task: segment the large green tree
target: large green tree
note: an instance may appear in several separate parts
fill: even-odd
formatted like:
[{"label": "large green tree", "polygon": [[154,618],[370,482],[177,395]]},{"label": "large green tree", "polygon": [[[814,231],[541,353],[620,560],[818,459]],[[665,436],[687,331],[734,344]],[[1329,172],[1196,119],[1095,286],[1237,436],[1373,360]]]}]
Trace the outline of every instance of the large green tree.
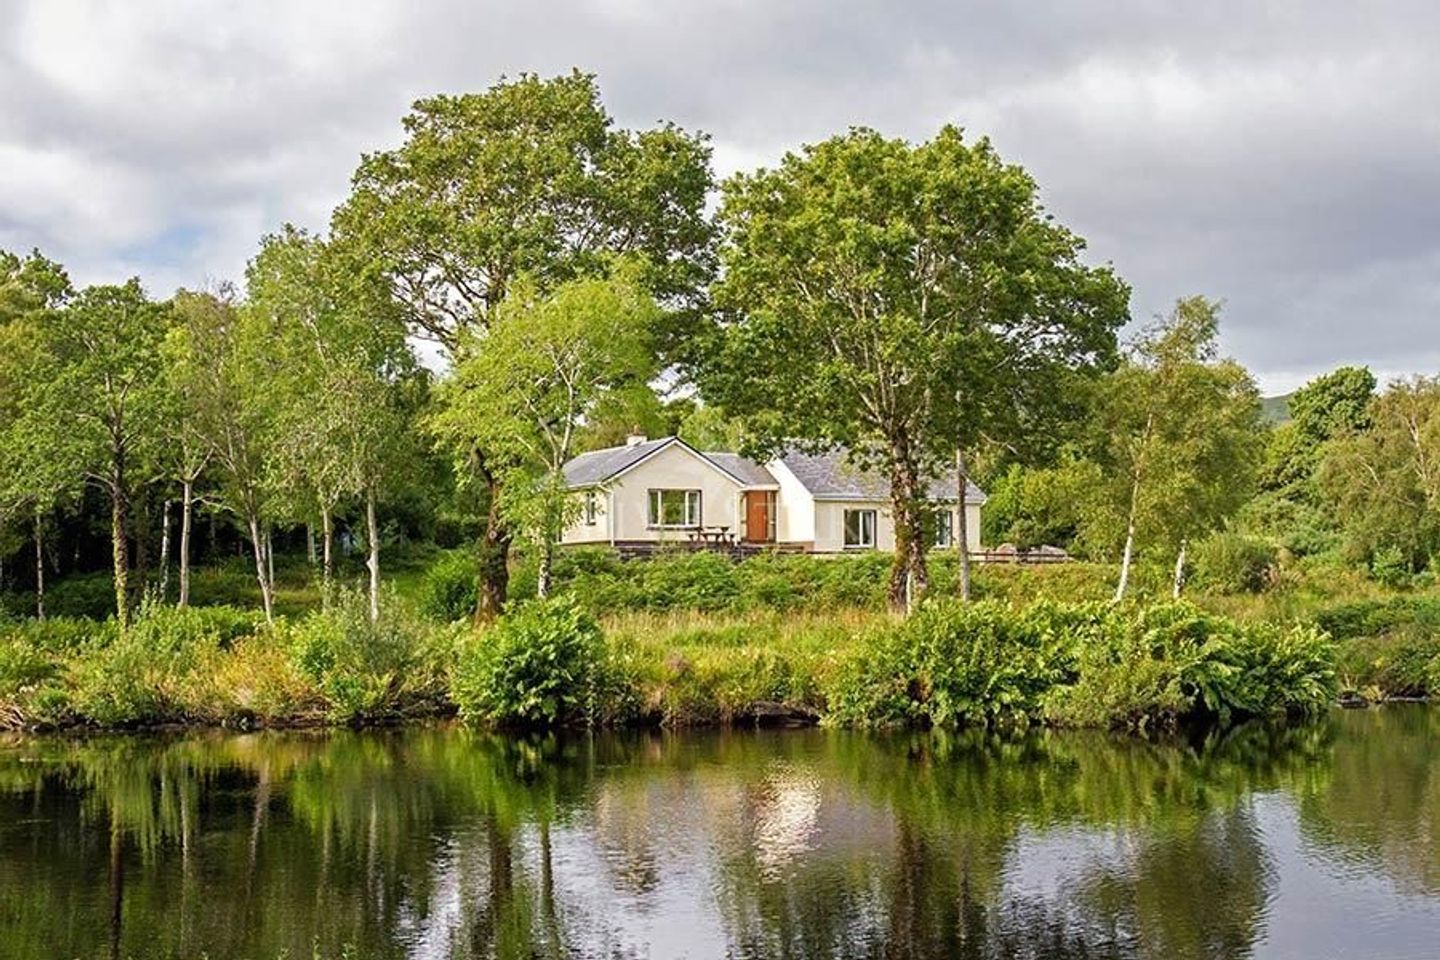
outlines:
[{"label": "large green tree", "polygon": [[[355,252],[359,269],[382,276],[411,331],[435,341],[452,364],[465,340],[483,335],[518,278],[526,275],[543,290],[571,279],[605,272],[613,254],[635,254],[647,289],[679,317],[689,316],[712,269],[712,230],[704,209],[712,181],[706,140],[669,124],[638,132],[617,128],[603,108],[594,78],[578,72],[549,79],[528,75],[498,83],[483,93],[418,100],[404,122],[406,138],[401,147],[365,156],[354,176],[352,195],[334,215],[333,238]],[[506,595],[511,534],[499,506],[506,464],[495,463],[495,453],[477,446],[466,461],[486,493],[487,515],[480,553],[483,571],[482,612],[497,612]]]},{"label": "large green tree", "polygon": [[714,293],[721,323],[697,374],[705,396],[744,420],[758,451],[797,441],[813,447],[846,446],[856,466],[881,470],[889,479],[897,545],[889,586],[891,602],[898,606],[928,585],[924,533],[927,482],[988,433],[1024,430],[1031,411],[1053,402],[1040,387],[1056,369],[1102,364],[1114,350],[1115,331],[1127,317],[1128,290],[1109,269],[1082,264],[1083,241],[1044,212],[1033,179],[1020,167],[1004,163],[986,140],[968,143],[957,128],[945,127],[931,140],[917,145],[859,128],[785,157],[779,167],[738,176],[725,183],[721,211],[723,276]]},{"label": "large green tree", "polygon": [[132,603],[129,580],[131,561],[131,503],[138,482],[133,469],[147,457],[146,448],[158,442],[163,404],[160,371],[160,349],[170,317],[169,309],[148,299],[137,279],[121,285],[90,286],[79,293],[62,309],[42,312],[40,326],[44,347],[49,355],[51,379],[38,386],[34,410],[53,427],[63,429],[89,481],[105,491],[110,504],[110,530],[116,611],[122,625],[128,624]]}]

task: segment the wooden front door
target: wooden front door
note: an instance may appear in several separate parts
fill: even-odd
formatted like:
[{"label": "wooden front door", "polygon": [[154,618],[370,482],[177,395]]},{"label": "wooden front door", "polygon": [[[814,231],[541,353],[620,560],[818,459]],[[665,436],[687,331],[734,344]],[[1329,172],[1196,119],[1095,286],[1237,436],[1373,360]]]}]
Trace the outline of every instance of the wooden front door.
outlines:
[{"label": "wooden front door", "polygon": [[774,542],[775,502],[776,496],[774,491],[746,491],[745,496],[745,538],[746,542],[765,543]]}]

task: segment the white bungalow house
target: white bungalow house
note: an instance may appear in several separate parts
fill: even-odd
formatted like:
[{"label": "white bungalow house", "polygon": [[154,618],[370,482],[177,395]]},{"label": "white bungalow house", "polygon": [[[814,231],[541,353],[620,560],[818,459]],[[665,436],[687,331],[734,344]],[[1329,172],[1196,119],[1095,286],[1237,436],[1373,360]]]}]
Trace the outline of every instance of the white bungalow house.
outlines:
[{"label": "white bungalow house", "polygon": [[[580,517],[561,537],[564,544],[652,545],[667,542],[701,542],[770,545],[821,553],[894,548],[894,528],[886,479],[848,467],[843,451],[817,455],[789,451],[763,465],[730,452],[701,452],[677,437],[652,440],[634,436],[624,445],[581,454],[564,465],[565,482],[584,500]],[[933,483],[929,492],[936,509],[935,544],[950,547],[956,528],[956,486],[954,473]],[[980,512],[986,495],[971,483],[965,498],[970,549],[979,550]]]}]

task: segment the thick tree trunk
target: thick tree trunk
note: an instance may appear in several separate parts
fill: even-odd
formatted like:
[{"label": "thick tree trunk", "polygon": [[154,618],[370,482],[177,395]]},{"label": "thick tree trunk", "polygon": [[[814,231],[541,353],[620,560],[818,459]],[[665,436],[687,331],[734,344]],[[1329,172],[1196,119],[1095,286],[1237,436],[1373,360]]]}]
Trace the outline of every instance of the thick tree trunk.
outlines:
[{"label": "thick tree trunk", "polygon": [[1182,538],[1177,556],[1172,585],[1172,599],[1179,599],[1183,590],[1185,575],[1185,568],[1188,540]]},{"label": "thick tree trunk", "polygon": [[159,562],[160,568],[159,599],[162,604],[168,600],[169,564],[171,533],[170,517],[171,513],[171,499],[165,499],[162,504],[162,533]]},{"label": "thick tree trunk", "polygon": [[476,471],[485,483],[487,500],[486,524],[479,550],[480,579],[475,619],[479,622],[489,621],[499,615],[507,598],[509,577],[508,559],[512,536],[501,514],[499,505],[501,482],[485,461],[483,456],[476,450],[473,460]]},{"label": "thick tree trunk", "polygon": [[179,586],[178,607],[183,608],[188,607],[190,588],[190,545],[193,515],[193,483],[188,480],[183,483],[182,496],[182,512],[179,548]]},{"label": "thick tree trunk", "polygon": [[267,575],[265,540],[261,532],[259,518],[252,513],[247,519],[258,581],[262,597],[262,603],[267,623],[273,623],[273,603],[270,582]]},{"label": "thick tree trunk", "polygon": [[959,571],[959,590],[961,599],[968,602],[971,598],[971,560],[968,541],[968,512],[966,506],[966,497],[968,489],[968,465],[963,448],[957,448],[956,453],[957,481],[957,509],[955,529],[955,548],[957,552]]},{"label": "thick tree trunk", "polygon": [[366,490],[366,513],[368,554],[367,565],[369,576],[369,616],[371,624],[378,623],[380,608],[380,551],[379,534],[376,511],[376,495],[373,485]]},{"label": "thick tree trunk", "polygon": [[924,511],[919,494],[919,480],[917,472],[904,453],[903,448],[897,448],[892,471],[892,511],[895,529],[895,556],[892,564],[889,588],[889,601],[892,609],[909,612],[928,589],[928,574],[924,545]]},{"label": "thick tree trunk", "polygon": [[38,620],[44,621],[46,617],[45,606],[45,581],[43,541],[43,516],[40,510],[36,510],[34,517],[33,538],[34,542],[36,571],[36,615]]}]

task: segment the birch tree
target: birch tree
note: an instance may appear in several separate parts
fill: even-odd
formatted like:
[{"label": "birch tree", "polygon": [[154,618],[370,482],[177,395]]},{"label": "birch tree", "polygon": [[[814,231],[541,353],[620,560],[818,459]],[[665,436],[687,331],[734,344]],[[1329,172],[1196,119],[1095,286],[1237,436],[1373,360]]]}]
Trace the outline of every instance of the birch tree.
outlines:
[{"label": "birch tree", "polygon": [[35,252],[24,259],[0,250],[0,525],[16,522],[25,527],[33,549],[37,618],[44,619],[46,590],[45,547],[47,520],[77,490],[83,470],[78,449],[63,424],[52,418],[43,393],[56,378],[56,357],[46,349],[42,313],[62,308],[74,293],[62,268]]},{"label": "birch tree", "polygon": [[321,518],[326,593],[333,579],[333,520],[335,508],[347,497],[360,501],[365,520],[370,618],[378,620],[381,573],[379,509],[381,498],[403,478],[419,453],[414,442],[413,415],[425,380],[406,341],[405,328],[385,290],[353,260],[353,248],[339,246],[288,225],[278,233],[267,237],[247,271],[247,292],[258,322],[265,324],[275,366],[272,462],[282,485],[314,499]]},{"label": "birch tree", "polygon": [[1215,528],[1244,504],[1254,490],[1263,443],[1258,392],[1247,372],[1232,360],[1219,357],[1217,337],[1219,305],[1200,296],[1179,300],[1170,315],[1141,334],[1130,346],[1128,360],[1103,383],[1098,413],[1099,457],[1109,481],[1107,496],[1124,523],[1120,570],[1114,598],[1118,603],[1127,593],[1137,549],[1144,545],[1177,557],[1173,592],[1180,592],[1187,541]]},{"label": "birch tree", "polygon": [[521,283],[498,313],[485,337],[467,353],[441,395],[442,405],[434,426],[460,457],[475,445],[500,452],[512,467],[501,502],[507,522],[534,542],[539,554],[538,592],[543,598],[551,589],[554,549],[567,523],[577,515],[578,503],[566,486],[561,468],[577,451],[578,438],[589,417],[614,394],[645,385],[658,372],[653,345],[660,312],[650,297],[631,279],[578,280],[563,284],[546,297],[536,287]]},{"label": "birch tree", "polygon": [[273,415],[271,386],[275,360],[270,354],[267,332],[250,311],[214,294],[192,294],[177,298],[178,321],[167,345],[167,361],[174,381],[183,385],[196,444],[203,444],[208,465],[216,471],[216,500],[236,517],[250,545],[266,620],[273,620],[274,588],[268,528],[267,446]]}]

